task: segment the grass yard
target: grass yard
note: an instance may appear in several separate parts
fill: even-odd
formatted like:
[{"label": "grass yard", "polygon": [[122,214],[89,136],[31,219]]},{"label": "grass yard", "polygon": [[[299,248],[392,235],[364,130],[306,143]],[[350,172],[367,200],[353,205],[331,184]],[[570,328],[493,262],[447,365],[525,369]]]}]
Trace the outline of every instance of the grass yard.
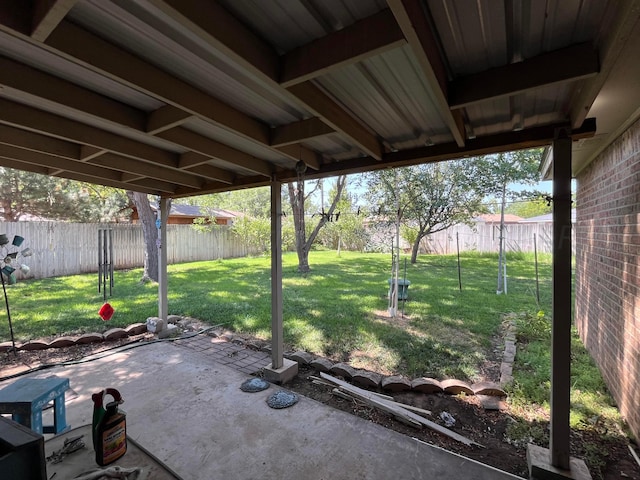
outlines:
[{"label": "grass yard", "polygon": [[[548,445],[550,353],[551,256],[540,255],[540,304],[536,300],[535,267],[532,254],[509,254],[508,258],[508,295],[496,295],[497,255],[466,253],[461,256],[462,291],[459,287],[456,256],[421,256],[415,266],[407,263],[406,276],[411,282],[404,318],[389,319],[387,313],[391,255],[325,251],[313,251],[310,256],[311,274],[298,275],[296,254],[283,255],[284,335],[287,346],[351,363],[354,367],[415,377],[456,378],[472,382],[479,379],[481,366],[493,353],[504,318],[515,321],[520,329],[513,384],[508,388],[512,425],[508,428],[504,439],[520,448],[530,442]],[[97,290],[97,274],[24,281],[7,288],[16,336],[20,341],[57,335],[98,331],[139,322],[157,314],[157,284],[140,284],[141,269],[115,272],[115,293],[109,300],[117,312],[109,322],[102,322],[97,313],[104,300]],[[191,316],[213,324],[224,323],[228,329],[266,339],[270,338],[270,258],[263,257],[169,265],[169,313]],[[609,451],[626,443],[624,425],[596,367],[574,332],[572,356],[572,402],[571,425],[580,441],[572,454],[585,458],[591,468],[603,469]],[[0,342],[10,339],[4,308],[0,312]]]},{"label": "grass yard", "polygon": [[[285,341],[294,348],[306,350],[386,373],[398,372],[411,376],[455,377],[473,382],[478,376],[478,368],[491,344],[491,337],[498,333],[503,313],[548,311],[550,307],[550,257],[543,258],[540,265],[541,305],[536,304],[533,259],[532,255],[514,254],[508,259],[509,295],[495,295],[497,264],[495,255],[466,254],[461,258],[463,290],[459,291],[456,256],[422,256],[416,265],[407,264],[406,276],[411,281],[404,319],[387,319],[387,295],[390,272],[390,255],[343,252],[339,258],[334,251],[314,251],[309,258],[313,271],[305,276],[298,275],[296,254],[285,254],[283,258],[283,282]],[[82,275],[21,282],[8,289],[15,335],[21,340],[57,335],[97,331],[141,321],[157,314],[157,288],[154,284],[139,285],[140,270],[115,273],[114,295],[109,300],[117,312],[109,322],[102,322],[97,314],[103,297],[97,290],[97,275]],[[169,312],[187,315],[215,324],[224,322],[229,329],[263,338],[270,337],[270,258],[262,257],[171,265],[169,269]],[[9,339],[7,321],[0,321],[0,340]]]}]

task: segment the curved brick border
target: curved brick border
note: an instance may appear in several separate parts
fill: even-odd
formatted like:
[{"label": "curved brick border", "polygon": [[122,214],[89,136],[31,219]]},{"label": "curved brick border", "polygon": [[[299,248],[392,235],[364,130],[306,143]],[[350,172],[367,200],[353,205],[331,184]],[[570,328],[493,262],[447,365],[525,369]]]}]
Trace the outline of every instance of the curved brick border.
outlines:
[{"label": "curved brick border", "polygon": [[[367,388],[380,388],[389,392],[412,391],[424,393],[438,393],[443,392],[454,395],[461,394],[506,397],[506,393],[501,387],[511,381],[512,364],[515,357],[515,326],[509,323],[505,337],[505,348],[501,370],[500,384],[489,382],[481,382],[471,385],[456,379],[437,380],[432,378],[418,378],[411,380],[397,375],[387,376],[361,369],[356,369],[344,362],[334,363],[330,360],[304,351],[286,352],[283,357],[295,361],[301,365],[308,365],[319,371],[328,372],[344,377]],[[58,348],[111,340],[137,335],[147,332],[147,323],[136,323],[124,328],[113,328],[103,334],[93,333],[85,334],[75,337],[59,337],[49,342],[42,340],[35,340],[16,346],[19,351],[39,350],[49,348]],[[228,330],[218,332],[210,331],[206,334],[250,348],[270,353],[272,347],[266,342],[246,339]],[[200,322],[196,319],[171,314],[168,318],[168,323],[176,324],[182,327],[187,327]],[[11,342],[0,343],[0,353],[11,349]]]},{"label": "curved brick border", "polygon": [[[67,336],[57,337],[50,341],[43,339],[33,340],[20,344],[16,344],[16,350],[27,351],[42,350],[52,348],[64,348],[74,346],[113,340],[141,334],[146,332],[147,328],[145,323],[136,323],[124,328],[114,328],[107,331],[103,334],[97,333],[88,333],[77,336]],[[11,342],[3,342],[0,346],[0,352],[10,351],[12,347]]]}]

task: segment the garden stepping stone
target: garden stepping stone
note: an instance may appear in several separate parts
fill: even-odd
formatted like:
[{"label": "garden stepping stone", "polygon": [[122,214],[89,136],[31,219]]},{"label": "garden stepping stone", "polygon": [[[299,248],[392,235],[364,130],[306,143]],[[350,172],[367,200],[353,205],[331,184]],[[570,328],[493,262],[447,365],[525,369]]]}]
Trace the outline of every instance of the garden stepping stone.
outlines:
[{"label": "garden stepping stone", "polygon": [[284,390],[281,390],[268,397],[266,401],[269,407],[276,409],[280,409],[287,408],[294,405],[298,402],[299,398],[295,393]]},{"label": "garden stepping stone", "polygon": [[382,375],[375,372],[371,372],[366,370],[357,370],[352,377],[353,383],[365,388],[379,388],[382,380]]},{"label": "garden stepping stone", "polygon": [[482,395],[489,396],[502,397],[507,395],[505,391],[496,384],[491,382],[480,382],[472,385],[471,387],[473,391],[476,395]]},{"label": "garden stepping stone", "polygon": [[474,395],[474,392],[469,385],[465,382],[455,379],[447,379],[440,382],[444,392],[453,395],[457,395],[463,393],[469,395]]},{"label": "garden stepping stone", "polygon": [[314,356],[307,352],[303,351],[296,351],[288,356],[288,359],[294,361],[301,365],[305,365],[310,363],[313,360]]},{"label": "garden stepping stone", "polygon": [[20,346],[19,349],[25,351],[41,350],[49,348],[49,343],[46,342],[41,340],[34,340]]},{"label": "garden stepping stone", "polygon": [[405,391],[410,390],[412,386],[411,382],[407,379],[403,377],[399,376],[390,376],[382,379],[381,385],[384,390],[395,392]]},{"label": "garden stepping stone", "polygon": [[147,327],[146,323],[135,323],[125,327],[125,329],[126,333],[130,336],[142,334],[146,332],[147,332]]},{"label": "garden stepping stone", "polygon": [[116,327],[109,330],[104,333],[104,336],[105,340],[114,340],[126,337],[128,337],[128,335],[126,331],[122,328],[120,328]]},{"label": "garden stepping stone", "polygon": [[443,387],[439,381],[433,378],[424,377],[414,379],[411,383],[411,387],[412,389],[420,392],[429,394],[434,393],[439,393],[444,391]]},{"label": "garden stepping stone", "polygon": [[76,340],[76,344],[87,344],[91,343],[102,342],[104,339],[103,335],[96,333],[87,333],[79,336]]},{"label": "garden stepping stone", "polygon": [[346,363],[340,363],[333,365],[330,370],[333,374],[340,376],[347,379],[351,379],[356,372],[356,370],[352,367]]},{"label": "garden stepping stone", "polygon": [[253,393],[265,390],[270,387],[270,383],[260,378],[252,378],[242,383],[240,389],[245,392]]},{"label": "garden stepping stone", "polygon": [[310,366],[311,366],[320,372],[325,372],[325,373],[330,371],[334,364],[329,360],[325,358],[321,357],[317,357],[319,358],[316,358],[310,362]]}]

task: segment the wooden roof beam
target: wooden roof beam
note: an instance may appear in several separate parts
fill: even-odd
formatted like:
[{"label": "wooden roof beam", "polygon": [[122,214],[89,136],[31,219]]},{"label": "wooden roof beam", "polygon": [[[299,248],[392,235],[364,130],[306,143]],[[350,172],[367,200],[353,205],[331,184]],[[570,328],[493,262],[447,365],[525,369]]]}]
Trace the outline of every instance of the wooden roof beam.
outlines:
[{"label": "wooden roof beam", "polygon": [[194,117],[193,115],[172,105],[166,105],[152,112],[148,115],[146,129],[147,133],[154,135],[169,129],[180,126],[190,119]]},{"label": "wooden roof beam", "polygon": [[[156,136],[180,145],[188,145],[189,149],[200,153],[211,158],[216,158],[234,164],[258,174],[268,177],[272,175],[272,167],[269,163],[265,161],[204,136],[181,127],[177,127],[160,133]],[[184,161],[180,165],[185,166]]]},{"label": "wooden roof beam", "polygon": [[55,156],[76,160],[81,159],[81,150],[83,146],[64,140],[6,125],[0,124],[0,143],[14,146],[29,150],[45,153]]},{"label": "wooden roof beam", "polygon": [[144,131],[147,120],[144,112],[94,92],[86,88],[78,86],[68,81],[5,57],[0,56],[0,84],[22,92],[60,104],[115,123],[133,129]]},{"label": "wooden roof beam", "polygon": [[217,181],[230,184],[235,180],[235,173],[208,164],[212,157],[195,152],[186,152],[181,155],[179,165],[181,169],[187,170],[207,178],[213,181]]},{"label": "wooden roof beam", "polygon": [[138,141],[88,125],[73,120],[0,98],[0,123],[14,126],[35,131],[77,143],[91,146],[165,166],[177,168],[178,162],[178,155]]},{"label": "wooden roof beam", "polygon": [[49,155],[43,153],[25,150],[15,147],[4,145],[0,145],[0,156],[17,160],[22,162],[49,168],[61,172],[66,171],[70,171],[87,175],[94,177],[102,177],[108,180],[120,181],[121,177],[119,172],[88,164]]},{"label": "wooden roof beam", "polygon": [[313,114],[319,116],[329,126],[353,141],[368,155],[374,158],[381,159],[383,154],[383,148],[381,143],[378,138],[348,113],[340,107],[322,90],[312,82],[309,81],[290,86],[288,90],[301,100]]},{"label": "wooden roof beam", "polygon": [[516,63],[459,78],[449,83],[448,89],[449,95],[449,104],[452,109],[464,107],[476,103],[501,97],[508,96],[559,83],[584,79],[594,76],[599,72],[599,66],[598,53],[591,43],[582,43],[547,53]]},{"label": "wooden roof beam", "polygon": [[281,68],[280,82],[285,88],[314,78],[346,65],[356,63],[364,59],[404,45],[406,40],[389,8],[371,16],[358,21],[353,24],[286,53],[280,58]]},{"label": "wooden roof beam", "polygon": [[193,175],[173,170],[145,162],[138,161],[118,155],[110,153],[106,153],[87,161],[93,165],[97,165],[120,172],[125,172],[146,177],[169,182],[193,188],[199,188],[203,182]]},{"label": "wooden roof beam", "polygon": [[[318,172],[308,172],[306,176],[309,179],[328,177],[343,174],[361,173],[384,168],[391,168],[451,160],[487,154],[546,146],[551,143],[558,128],[567,128],[569,124],[558,124],[487,136],[468,140],[465,146],[461,148],[454,142],[419,148],[387,153],[381,162],[369,157],[364,157],[349,160],[347,167],[344,162],[336,162],[324,164]],[[595,119],[587,119],[579,129],[572,129],[571,136],[573,141],[594,136],[596,131],[596,124]],[[278,180],[285,182],[295,180],[295,173],[284,172],[278,176]]]},{"label": "wooden roof beam", "polygon": [[296,158],[306,164],[310,168],[314,170],[318,170],[322,163],[322,159],[321,155],[313,151],[308,149],[302,148],[300,144],[285,145],[287,146],[278,147],[278,150],[289,155],[291,158]]},{"label": "wooden roof beam", "polygon": [[189,113],[209,121],[223,128],[234,132],[250,140],[267,145],[269,140],[269,127],[250,117],[193,86],[150,64],[136,56],[118,47],[74,24],[65,19],[47,39],[46,44],[67,55],[69,60],[83,65],[118,82],[122,82],[139,91]]},{"label": "wooden roof beam", "polygon": [[465,133],[462,112],[457,110],[451,111],[448,101],[448,77],[445,64],[438,49],[437,36],[432,30],[428,22],[419,0],[388,0],[387,2],[419,63],[432,92],[439,112],[451,132],[456,144],[462,148],[465,144]]},{"label": "wooden roof beam", "polygon": [[275,127],[271,129],[270,142],[271,146],[278,147],[294,144],[307,140],[335,133],[334,129],[324,123],[320,118],[314,117]]},{"label": "wooden roof beam", "polygon": [[[278,78],[280,60],[274,49],[263,41],[216,2],[207,5],[208,15],[202,15],[202,6],[200,0],[150,0],[155,6],[206,42],[213,48],[222,52],[233,61],[271,86],[282,92],[289,92],[290,98],[316,114],[318,110],[317,102],[319,95],[313,92],[310,99],[307,95],[310,90],[308,81],[283,90]],[[319,115],[329,125],[340,132],[367,154],[377,158],[382,158],[383,149],[376,136],[363,127],[346,111],[334,101],[323,93],[323,107],[320,111],[331,114],[329,118]],[[309,105],[308,101],[313,101],[315,108]]]},{"label": "wooden roof beam", "polygon": [[44,41],[63,19],[75,4],[79,0],[35,0],[33,7],[33,15],[31,29],[31,37],[36,40],[40,41]]}]

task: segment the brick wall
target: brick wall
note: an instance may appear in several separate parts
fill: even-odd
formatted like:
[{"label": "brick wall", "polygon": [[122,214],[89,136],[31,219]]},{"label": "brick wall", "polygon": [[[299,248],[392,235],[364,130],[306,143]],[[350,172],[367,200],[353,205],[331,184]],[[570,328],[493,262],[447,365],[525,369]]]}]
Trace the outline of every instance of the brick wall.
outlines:
[{"label": "brick wall", "polygon": [[577,177],[576,270],[576,298],[575,319],[581,338],[596,361],[614,398],[636,437],[640,440],[640,121],[637,121]]}]

